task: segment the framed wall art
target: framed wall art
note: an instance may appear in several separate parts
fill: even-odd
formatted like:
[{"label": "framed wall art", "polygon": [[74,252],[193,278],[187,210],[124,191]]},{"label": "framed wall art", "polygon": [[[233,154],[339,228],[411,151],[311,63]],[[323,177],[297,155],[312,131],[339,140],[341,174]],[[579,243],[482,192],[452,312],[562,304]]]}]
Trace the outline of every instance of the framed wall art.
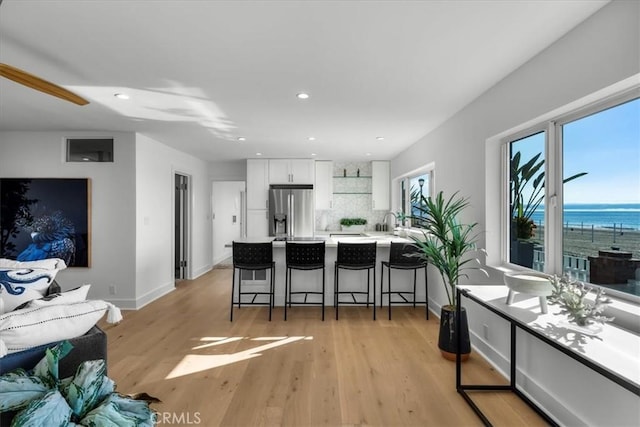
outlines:
[{"label": "framed wall art", "polygon": [[90,267],[91,229],[90,225],[91,211],[91,193],[90,180],[86,178],[0,178],[0,257],[25,261],[30,261],[51,258],[62,258],[69,267]]}]

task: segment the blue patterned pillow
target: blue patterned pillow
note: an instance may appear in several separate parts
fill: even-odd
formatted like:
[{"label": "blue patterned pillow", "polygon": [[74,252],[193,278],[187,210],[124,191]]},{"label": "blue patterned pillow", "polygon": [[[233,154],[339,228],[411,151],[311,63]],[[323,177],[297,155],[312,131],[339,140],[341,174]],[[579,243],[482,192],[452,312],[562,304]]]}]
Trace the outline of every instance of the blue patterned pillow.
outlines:
[{"label": "blue patterned pillow", "polygon": [[0,314],[9,312],[25,302],[45,296],[49,287],[54,280],[58,270],[27,268],[14,269],[0,268]]}]

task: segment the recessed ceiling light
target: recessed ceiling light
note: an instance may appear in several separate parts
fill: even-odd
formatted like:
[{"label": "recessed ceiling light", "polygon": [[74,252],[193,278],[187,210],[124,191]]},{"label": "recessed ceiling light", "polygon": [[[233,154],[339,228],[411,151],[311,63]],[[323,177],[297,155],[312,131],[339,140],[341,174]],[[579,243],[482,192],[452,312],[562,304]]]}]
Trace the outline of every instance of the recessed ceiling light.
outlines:
[{"label": "recessed ceiling light", "polygon": [[314,137],[308,137],[308,140],[310,141],[314,141],[317,139]]},{"label": "recessed ceiling light", "polygon": [[367,153],[364,155],[368,156],[371,156],[371,153]]},{"label": "recessed ceiling light", "polygon": [[118,93],[114,94],[114,96],[119,99],[126,100],[130,98],[127,94],[121,93]]},{"label": "recessed ceiling light", "polygon": [[311,156],[315,156],[318,154],[315,153],[311,153]]},{"label": "recessed ceiling light", "polygon": [[258,156],[262,156],[262,153],[261,152],[257,152],[256,155]]},{"label": "recessed ceiling light", "polygon": [[384,137],[383,136],[380,136],[376,137],[376,140],[384,140]]},{"label": "recessed ceiling light", "polygon": [[238,137],[237,140],[240,141],[246,141],[246,138],[244,137]]},{"label": "recessed ceiling light", "polygon": [[299,93],[295,96],[299,99],[307,99],[309,98],[309,94],[302,92],[300,93]]}]

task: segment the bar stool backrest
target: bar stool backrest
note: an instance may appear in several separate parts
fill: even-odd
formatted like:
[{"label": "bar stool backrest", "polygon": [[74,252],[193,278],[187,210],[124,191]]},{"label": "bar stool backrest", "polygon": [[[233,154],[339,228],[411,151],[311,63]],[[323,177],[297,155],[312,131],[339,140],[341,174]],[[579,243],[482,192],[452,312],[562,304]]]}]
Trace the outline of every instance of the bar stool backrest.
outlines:
[{"label": "bar stool backrest", "polygon": [[420,266],[426,263],[422,257],[418,256],[406,256],[410,254],[419,254],[421,251],[416,245],[411,243],[391,242],[390,247],[389,264],[395,265],[412,266]]},{"label": "bar stool backrest", "polygon": [[257,243],[235,242],[234,240],[232,249],[233,255],[233,263],[235,268],[251,268],[256,269],[259,267],[269,268],[272,266],[273,258],[273,250],[271,242],[263,243]]},{"label": "bar stool backrest", "polygon": [[337,251],[337,264],[341,265],[360,266],[375,265],[376,261],[376,242],[368,243],[348,243],[338,242]]},{"label": "bar stool backrest", "polygon": [[286,242],[286,263],[290,266],[320,266],[325,264],[325,242],[323,242],[305,243]]}]

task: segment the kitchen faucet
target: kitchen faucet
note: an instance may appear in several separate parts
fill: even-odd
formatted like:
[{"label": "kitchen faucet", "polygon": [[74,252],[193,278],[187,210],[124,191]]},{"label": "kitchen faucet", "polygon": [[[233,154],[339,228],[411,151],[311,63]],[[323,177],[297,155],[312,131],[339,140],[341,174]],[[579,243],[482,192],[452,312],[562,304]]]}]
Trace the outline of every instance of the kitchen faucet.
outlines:
[{"label": "kitchen faucet", "polygon": [[397,227],[397,217],[395,213],[390,211],[391,212],[386,213],[384,217],[383,218],[383,223],[387,224],[386,223],[387,221],[387,217],[390,215],[394,217],[394,228]]}]

